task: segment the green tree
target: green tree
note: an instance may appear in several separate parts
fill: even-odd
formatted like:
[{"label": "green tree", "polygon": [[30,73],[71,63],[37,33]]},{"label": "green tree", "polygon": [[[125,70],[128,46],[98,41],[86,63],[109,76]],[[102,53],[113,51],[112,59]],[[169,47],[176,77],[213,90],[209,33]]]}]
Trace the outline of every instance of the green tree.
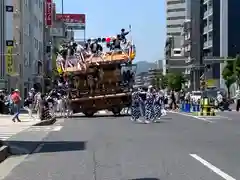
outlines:
[{"label": "green tree", "polygon": [[151,84],[155,87],[161,89],[165,89],[167,86],[167,77],[162,74],[162,72],[156,72],[153,79],[152,80]]},{"label": "green tree", "polygon": [[168,87],[168,80],[167,75],[164,76],[163,74],[161,81],[161,85],[162,89],[164,89]]},{"label": "green tree", "polygon": [[168,88],[172,89],[173,90],[178,91],[182,89],[182,85],[186,82],[186,80],[183,74],[179,73],[169,73],[168,75],[167,73],[168,84]]},{"label": "green tree", "polygon": [[[224,68],[222,72],[223,79],[225,80],[225,84],[227,88],[228,93],[228,97],[230,97],[230,88],[232,84],[236,82],[237,69],[236,68],[235,70],[236,64],[236,62],[234,61],[227,61],[227,63]],[[236,70],[236,72],[234,71]]]}]

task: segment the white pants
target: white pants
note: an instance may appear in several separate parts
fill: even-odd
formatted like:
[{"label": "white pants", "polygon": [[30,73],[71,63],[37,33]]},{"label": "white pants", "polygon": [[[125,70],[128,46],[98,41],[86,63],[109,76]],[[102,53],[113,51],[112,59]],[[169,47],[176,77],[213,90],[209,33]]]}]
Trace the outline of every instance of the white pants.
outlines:
[{"label": "white pants", "polygon": [[24,107],[24,109],[28,111],[28,115],[31,117],[33,117],[32,113],[33,107],[32,103],[31,105],[30,103],[29,107]]},{"label": "white pants", "polygon": [[162,108],[161,110],[162,116],[165,116],[167,114],[165,108]]}]

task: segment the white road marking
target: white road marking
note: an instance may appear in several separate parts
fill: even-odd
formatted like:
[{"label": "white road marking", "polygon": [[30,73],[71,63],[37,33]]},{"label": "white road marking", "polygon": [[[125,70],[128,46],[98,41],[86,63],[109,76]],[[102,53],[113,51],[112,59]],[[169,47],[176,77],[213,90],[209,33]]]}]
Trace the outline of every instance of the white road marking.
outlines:
[{"label": "white road marking", "polygon": [[179,112],[169,111],[169,113],[173,113],[178,114],[185,116],[194,118],[200,120],[210,123],[214,123],[215,121],[208,120],[207,118],[195,116],[190,114],[187,114]]},{"label": "white road marking", "polygon": [[17,134],[23,131],[28,129],[29,128],[29,124],[28,126],[19,126],[21,125],[17,126],[11,125],[12,126],[6,125],[8,126],[0,126],[0,140],[4,140],[3,141],[8,139]]},{"label": "white road marking", "polygon": [[61,130],[63,126],[58,125],[56,126],[37,126],[39,127],[35,126],[34,126],[26,130],[26,131],[31,132],[45,132],[60,131]]},{"label": "white road marking", "polygon": [[223,179],[228,180],[236,180],[236,179],[227,174],[215,166],[208,162],[202,158],[195,154],[189,154],[189,155],[201,163],[205,166],[207,167],[214,172],[223,178]]},{"label": "white road marking", "polygon": [[39,145],[38,146],[33,152],[33,154],[36,153],[40,152],[44,145],[44,143],[42,143]]},{"label": "white road marking", "polygon": [[62,126],[57,126],[53,128],[52,131],[60,131],[62,128]]}]

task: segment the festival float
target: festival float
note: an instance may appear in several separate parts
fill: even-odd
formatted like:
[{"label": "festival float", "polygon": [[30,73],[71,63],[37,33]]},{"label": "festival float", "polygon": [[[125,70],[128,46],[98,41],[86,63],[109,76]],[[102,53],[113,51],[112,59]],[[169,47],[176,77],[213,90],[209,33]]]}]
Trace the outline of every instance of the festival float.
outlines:
[{"label": "festival float", "polygon": [[121,48],[115,49],[109,48],[116,38],[117,37],[107,37],[105,38],[98,38],[89,40],[87,41],[93,43],[97,42],[100,46],[100,51],[92,52],[81,45],[77,43],[73,42],[66,44],[62,44],[58,53],[56,62],[58,71],[60,76],[63,76],[68,85],[68,97],[73,113],[77,113],[81,112],[89,117],[94,115],[98,110],[106,110],[110,111],[115,115],[119,115],[122,109],[130,106],[131,100],[131,91],[133,84],[136,67],[133,63],[136,55],[136,51],[135,46],[132,40],[128,40],[124,43],[121,42]]}]

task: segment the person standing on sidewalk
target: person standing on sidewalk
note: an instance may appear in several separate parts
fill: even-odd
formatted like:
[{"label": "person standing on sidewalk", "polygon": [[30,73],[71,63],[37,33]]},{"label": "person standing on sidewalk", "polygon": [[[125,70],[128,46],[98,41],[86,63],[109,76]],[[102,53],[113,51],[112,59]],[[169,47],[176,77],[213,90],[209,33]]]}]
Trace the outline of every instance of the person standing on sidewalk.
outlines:
[{"label": "person standing on sidewalk", "polygon": [[240,90],[237,90],[236,92],[236,96],[233,97],[233,99],[236,99],[236,111],[240,112],[239,111],[240,107]]},{"label": "person standing on sidewalk", "polygon": [[12,119],[13,122],[16,122],[16,120],[19,122],[21,122],[20,118],[19,120],[20,108],[20,101],[21,103],[20,91],[17,89],[15,89],[11,96],[11,99],[13,103],[13,109],[14,115]]},{"label": "person standing on sidewalk", "polygon": [[39,90],[35,95],[34,98],[34,103],[35,109],[37,113],[37,117],[40,117],[40,107],[41,93]]},{"label": "person standing on sidewalk", "polygon": [[29,106],[24,106],[28,112],[30,117],[33,118],[34,118],[32,114],[34,101],[35,91],[35,89],[34,88],[30,88],[32,89],[28,92],[28,96],[26,100],[25,101],[26,105],[27,105]]}]

